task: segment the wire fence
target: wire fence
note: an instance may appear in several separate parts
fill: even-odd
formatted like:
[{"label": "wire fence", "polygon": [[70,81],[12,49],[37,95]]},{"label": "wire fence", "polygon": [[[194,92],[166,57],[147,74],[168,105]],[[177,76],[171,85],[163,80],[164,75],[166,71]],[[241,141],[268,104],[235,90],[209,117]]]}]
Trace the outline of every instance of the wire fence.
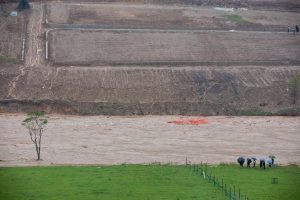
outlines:
[{"label": "wire fence", "polygon": [[213,175],[212,171],[208,171],[208,167],[207,163],[203,164],[201,161],[201,164],[194,164],[186,158],[186,165],[185,163],[186,168],[192,170],[198,175],[205,180],[206,180],[223,193],[226,198],[230,200],[249,200],[249,198],[245,195],[242,194],[240,188],[237,188],[235,185],[231,186],[224,182],[223,178]]}]

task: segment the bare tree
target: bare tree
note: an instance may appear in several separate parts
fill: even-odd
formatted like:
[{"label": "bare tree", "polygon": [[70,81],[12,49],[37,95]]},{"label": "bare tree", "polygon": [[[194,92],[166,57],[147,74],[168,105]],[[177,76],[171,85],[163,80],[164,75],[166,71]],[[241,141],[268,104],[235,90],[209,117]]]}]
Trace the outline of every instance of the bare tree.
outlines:
[{"label": "bare tree", "polygon": [[44,116],[44,112],[32,112],[27,114],[27,118],[23,121],[22,125],[23,125],[28,129],[31,141],[34,143],[36,149],[37,155],[37,160],[39,160],[42,158],[40,157],[41,151],[41,142],[44,129],[45,125],[49,122],[48,121]]}]

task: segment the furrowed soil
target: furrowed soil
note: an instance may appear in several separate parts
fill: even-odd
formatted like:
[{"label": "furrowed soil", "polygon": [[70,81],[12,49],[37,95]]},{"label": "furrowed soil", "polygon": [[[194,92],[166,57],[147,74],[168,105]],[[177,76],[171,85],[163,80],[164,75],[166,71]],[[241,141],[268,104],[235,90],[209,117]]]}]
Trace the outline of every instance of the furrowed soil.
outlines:
[{"label": "furrowed soil", "polygon": [[[178,6],[170,5],[168,6],[145,4],[146,5],[136,4],[77,4],[55,3],[57,4],[47,4],[47,16],[50,24],[96,25],[110,27],[123,27],[156,28],[168,29],[172,28],[183,29],[201,29],[205,28],[216,29],[252,29],[286,30],[286,26],[290,24],[297,24],[300,18],[300,13],[292,13],[273,11],[246,10],[238,9],[231,12],[222,11],[207,7]],[[232,15],[240,17],[238,18],[230,18]]]},{"label": "furrowed soil", "polygon": [[283,109],[299,106],[299,100],[292,106],[288,85],[289,78],[300,71],[299,66],[279,67],[268,66],[260,67],[255,66],[233,67],[167,67],[154,68],[123,66],[125,67],[55,67],[35,68],[19,78],[18,83],[11,94],[15,96],[15,100],[1,101],[0,108],[7,112],[27,112],[33,110],[42,110],[52,113],[86,114],[127,115],[137,114],[141,115],[150,114],[157,114],[161,115],[168,114],[197,115],[201,114],[210,115],[237,115],[241,114],[258,115],[275,114]]},{"label": "furrowed soil", "polygon": [[[0,119],[1,130],[0,135],[0,166],[27,165],[37,165],[102,164],[140,163],[161,162],[165,163],[169,162],[184,163],[186,157],[195,162],[219,163],[224,162],[235,162],[238,156],[254,157],[261,158],[270,155],[276,155],[276,162],[281,164],[300,163],[299,133],[300,117],[204,117],[162,116],[129,117],[79,116],[49,115],[49,122],[43,136],[41,156],[43,160],[38,162],[34,158],[36,157],[34,146],[31,142],[26,128],[21,125],[21,121],[25,118],[25,114],[1,114]],[[205,119],[206,123],[199,125],[178,125],[168,122],[176,120],[186,120],[188,119]]]},{"label": "furrowed soil", "polygon": [[242,32],[236,33],[227,32],[223,33],[216,32],[208,33],[172,33],[150,32],[128,32],[78,31],[70,31],[60,30],[50,32],[50,56],[54,64],[88,65],[117,64],[136,63],[140,64],[173,63],[220,63],[224,63],[244,62],[252,64],[268,62],[300,62],[300,37],[294,37],[294,35],[288,35],[280,33]]},{"label": "furrowed soil", "polygon": [[[217,6],[230,8],[232,7],[236,8],[240,8],[247,7],[255,9],[272,10],[277,10],[294,11],[296,12],[300,10],[300,2],[293,0],[89,0],[89,2],[100,3],[115,3],[138,4],[149,4],[172,5],[182,5],[205,6]],[[82,3],[82,0],[65,0],[62,2],[73,3]],[[53,0],[54,2],[57,1]],[[38,1],[34,0],[32,1]],[[3,0],[6,1],[8,0]]]}]

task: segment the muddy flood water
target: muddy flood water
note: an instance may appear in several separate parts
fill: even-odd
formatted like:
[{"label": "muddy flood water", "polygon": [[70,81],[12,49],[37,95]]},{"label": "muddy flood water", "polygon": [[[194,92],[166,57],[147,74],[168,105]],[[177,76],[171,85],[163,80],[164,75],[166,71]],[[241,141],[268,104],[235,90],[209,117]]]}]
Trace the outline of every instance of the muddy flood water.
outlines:
[{"label": "muddy flood water", "polygon": [[80,116],[58,115],[48,115],[49,122],[43,136],[41,153],[42,161],[36,161],[35,148],[31,141],[27,130],[21,124],[26,114],[0,114],[0,166],[52,165],[74,165],[97,164],[148,163],[156,162],[169,163],[185,163],[186,157],[193,162],[222,163],[236,162],[237,156],[254,157],[261,158],[270,155],[276,155],[275,162],[282,164],[300,163],[300,117],[233,117],[219,116],[215,117],[183,116],[136,116],[132,117],[118,116],[111,117],[105,116]]}]

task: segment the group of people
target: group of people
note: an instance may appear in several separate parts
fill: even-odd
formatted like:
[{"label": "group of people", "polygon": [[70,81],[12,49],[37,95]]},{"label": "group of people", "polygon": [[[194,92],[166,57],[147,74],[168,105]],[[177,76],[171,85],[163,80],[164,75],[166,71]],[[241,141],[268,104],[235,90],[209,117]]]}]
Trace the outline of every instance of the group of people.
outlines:
[{"label": "group of people", "polygon": [[[238,164],[239,162],[240,167],[244,167],[244,163],[246,162],[247,164],[247,168],[250,168],[251,163],[253,163],[253,167],[257,166],[256,165],[256,160],[258,160],[254,157],[245,159],[244,157],[239,157],[237,160]],[[260,168],[265,169],[266,169],[266,162],[270,168],[271,167],[275,164],[274,163],[275,156],[269,156],[269,158],[268,159],[262,158],[258,161],[260,161]]]},{"label": "group of people", "polygon": [[293,26],[295,27],[290,27],[289,25],[288,29],[288,33],[292,32],[293,34],[297,34],[295,33],[299,32],[299,26],[297,25]]}]

